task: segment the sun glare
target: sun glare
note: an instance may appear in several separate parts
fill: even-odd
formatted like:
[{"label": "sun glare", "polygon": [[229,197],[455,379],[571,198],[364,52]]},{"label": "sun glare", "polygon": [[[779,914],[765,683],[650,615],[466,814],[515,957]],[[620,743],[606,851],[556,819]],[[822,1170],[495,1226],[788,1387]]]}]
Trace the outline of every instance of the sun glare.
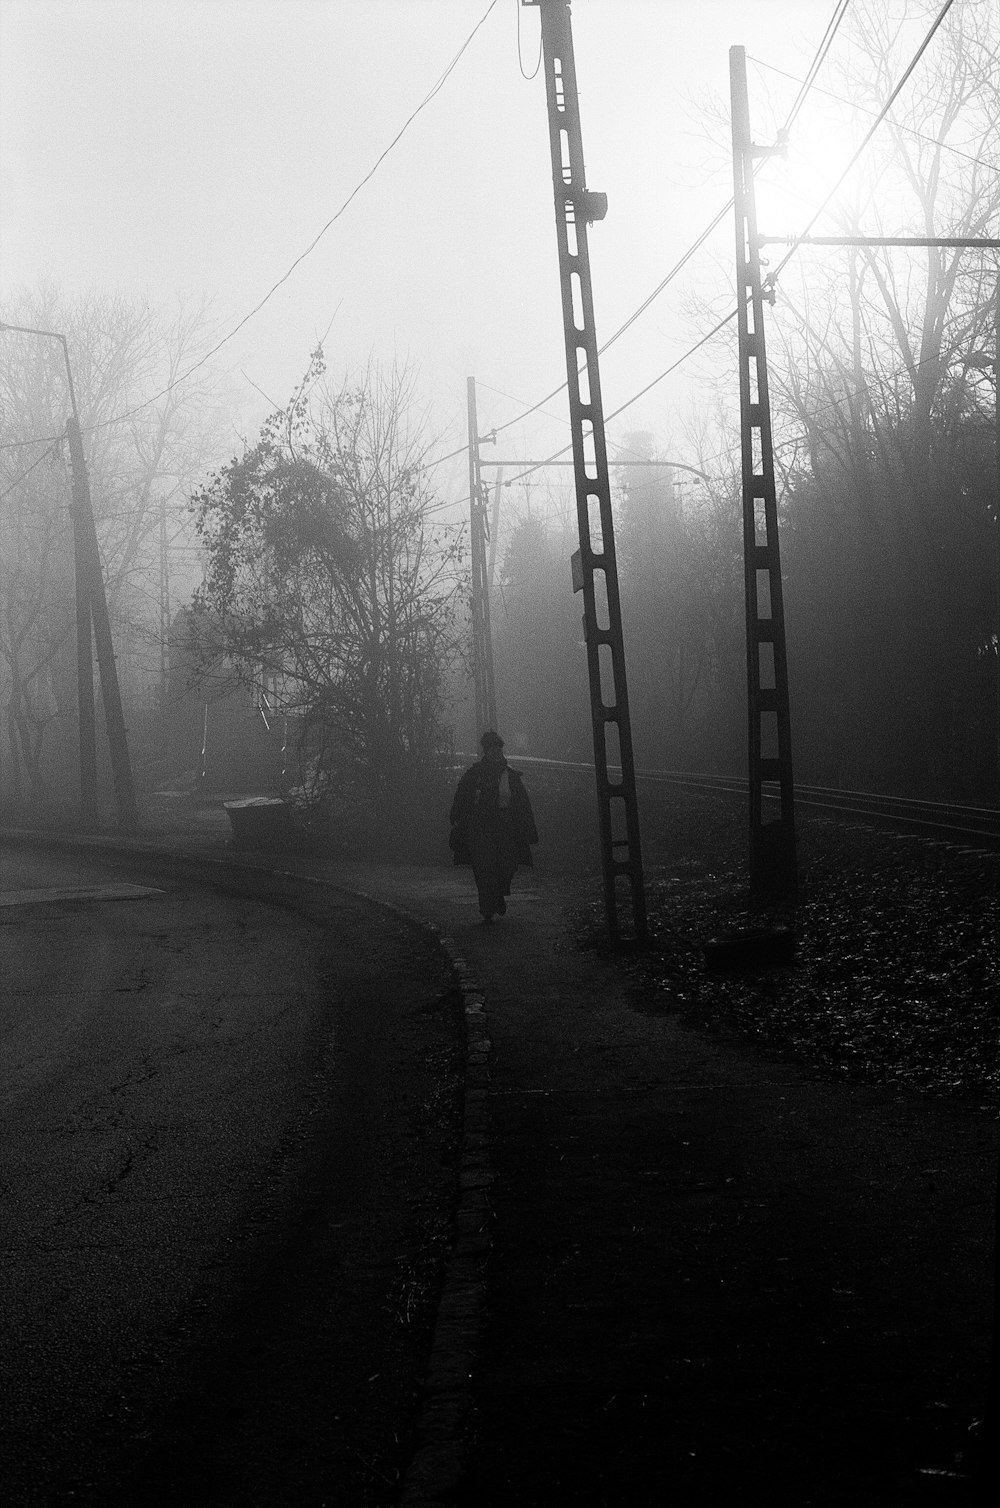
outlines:
[{"label": "sun glare", "polygon": [[792,235],[801,231],[835,188],[836,192],[830,204],[831,211],[851,197],[863,168],[860,163],[849,171],[842,184],[837,184],[850,162],[856,146],[851,134],[845,127],[832,125],[828,130],[793,131],[783,156],[776,154],[763,163],[757,174],[756,189],[759,230],[766,235]]}]

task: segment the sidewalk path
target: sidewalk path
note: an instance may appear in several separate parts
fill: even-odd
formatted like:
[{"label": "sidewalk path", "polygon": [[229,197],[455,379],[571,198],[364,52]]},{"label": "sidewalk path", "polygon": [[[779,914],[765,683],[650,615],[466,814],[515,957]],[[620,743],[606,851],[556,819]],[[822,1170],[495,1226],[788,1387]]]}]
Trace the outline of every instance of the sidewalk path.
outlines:
[{"label": "sidewalk path", "polygon": [[695,1033],[633,986],[617,966],[574,946],[568,927],[570,909],[592,893],[554,878],[518,876],[507,918],[487,928],[479,923],[471,884],[463,870],[324,865],[327,875],[435,922],[453,937],[485,991],[491,1062],[494,1245],[486,1270],[486,1323],[472,1379],[474,1410],[463,1508],[733,1504],[754,1498],[776,1505],[952,1505],[973,1501],[959,1454],[984,1399],[991,1318],[991,1254],[997,1137],[996,1110],[882,1089],[827,1083],[804,1068],[761,1059],[745,1048]]}]

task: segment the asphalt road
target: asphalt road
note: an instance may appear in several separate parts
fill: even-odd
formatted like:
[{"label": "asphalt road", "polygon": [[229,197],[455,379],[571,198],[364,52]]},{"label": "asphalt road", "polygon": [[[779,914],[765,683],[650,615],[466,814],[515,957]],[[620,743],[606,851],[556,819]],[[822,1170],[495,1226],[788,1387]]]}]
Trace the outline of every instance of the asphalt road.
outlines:
[{"label": "asphalt road", "polygon": [[371,1504],[391,1502],[405,1456],[450,1214],[460,1099],[458,1008],[448,973],[429,939],[358,899],[297,881],[176,865],[60,858],[9,848],[0,855],[0,960],[4,983],[0,1039],[0,1152],[4,1210],[3,1429],[0,1435],[0,1499],[16,1508],[61,1504]]}]

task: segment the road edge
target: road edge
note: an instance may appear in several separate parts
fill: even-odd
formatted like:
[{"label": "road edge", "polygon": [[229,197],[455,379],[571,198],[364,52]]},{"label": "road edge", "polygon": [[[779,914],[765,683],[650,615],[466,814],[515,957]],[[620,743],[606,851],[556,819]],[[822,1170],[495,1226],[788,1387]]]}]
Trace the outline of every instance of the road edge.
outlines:
[{"label": "road edge", "polygon": [[446,1263],[415,1432],[415,1445],[401,1479],[396,1508],[445,1508],[455,1502],[465,1474],[468,1420],[472,1409],[472,1372],[485,1318],[485,1266],[492,1248],[492,1208],[488,1191],[494,1181],[492,1119],[489,1106],[491,1065],[485,994],[451,935],[392,902],[339,883],[327,882],[398,916],[432,936],[447,957],[461,993],[465,1031],[465,1059],[462,1138],[459,1156],[457,1201],[451,1251]]},{"label": "road edge", "polygon": [[492,1119],[489,1106],[491,1064],[485,994],[453,938],[437,926],[391,901],[314,872],[283,868],[250,855],[220,855],[162,848],[153,843],[104,836],[92,837],[0,829],[0,841],[57,849],[152,858],[219,869],[263,871],[279,878],[302,880],[352,895],[400,919],[432,938],[445,955],[461,995],[464,1042],[463,1114],[451,1248],[445,1264],[420,1402],[414,1426],[415,1443],[400,1479],[396,1508],[445,1508],[454,1503],[464,1477],[467,1446],[467,1425],[472,1409],[472,1369],[485,1318],[485,1268],[492,1246],[492,1208],[488,1192],[494,1180]]}]

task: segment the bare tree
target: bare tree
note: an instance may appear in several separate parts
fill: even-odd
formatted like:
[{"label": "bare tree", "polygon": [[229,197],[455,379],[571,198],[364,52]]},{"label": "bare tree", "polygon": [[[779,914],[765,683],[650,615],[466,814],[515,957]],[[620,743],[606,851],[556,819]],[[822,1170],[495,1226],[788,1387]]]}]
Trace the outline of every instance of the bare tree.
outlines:
[{"label": "bare tree", "polygon": [[[991,730],[997,685],[994,574],[997,526],[992,445],[996,392],[991,373],[999,264],[995,251],[952,248],[802,247],[781,271],[767,327],[796,764],[810,778],[983,795],[995,777]],[[1000,226],[1000,76],[996,67],[1000,18],[993,0],[965,0],[951,9],[895,104],[814,229],[817,235],[994,238]],[[941,6],[920,0],[888,8],[876,0],[856,0],[793,130],[788,168],[771,158],[757,175],[761,229],[770,234],[805,227],[824,197],[817,178],[832,141],[843,142],[841,167],[868,130]],[[762,64],[752,91],[755,139],[773,140],[791,99],[769,98]],[[797,133],[816,152],[808,180],[793,177]],[[722,425],[717,450],[738,449],[732,425]],[[719,316],[701,304],[696,311],[699,327]],[[733,344],[731,412],[735,412],[737,360]]]},{"label": "bare tree", "polygon": [[[184,491],[217,451],[220,413],[209,378],[178,383],[206,348],[210,328],[205,307],[181,307],[170,322],[143,304],[99,294],[64,301],[55,289],[45,286],[8,303],[2,311],[5,323],[61,333],[67,338],[83,432],[110,613],[123,689],[132,699],[159,669],[160,608],[148,585],[158,577],[164,522],[168,539],[189,528]],[[53,796],[53,782],[63,795],[73,766],[71,748],[76,708],[73,649],[75,622],[69,464],[63,441],[69,404],[63,353],[56,341],[10,331],[2,333],[4,361],[0,365],[0,587],[0,682],[10,757],[3,791],[41,802]]]}]

